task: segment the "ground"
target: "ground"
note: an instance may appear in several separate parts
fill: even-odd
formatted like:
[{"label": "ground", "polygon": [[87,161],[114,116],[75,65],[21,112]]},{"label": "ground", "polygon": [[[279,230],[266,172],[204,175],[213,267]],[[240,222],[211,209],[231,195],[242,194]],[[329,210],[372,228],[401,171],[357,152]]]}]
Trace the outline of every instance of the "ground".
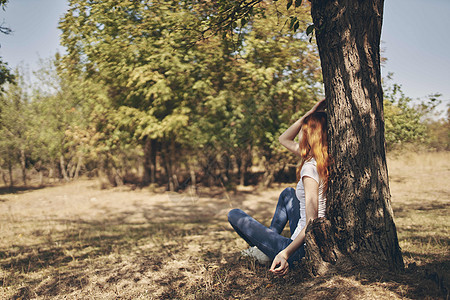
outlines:
[{"label": "ground", "polygon": [[190,189],[182,193],[170,193],[148,188],[138,189],[128,186],[110,189],[100,189],[97,180],[83,180],[41,188],[3,189],[0,196],[0,299],[247,299],[313,299],[317,298],[336,299],[448,299],[450,259],[449,246],[450,153],[390,155],[388,162],[392,200],[398,233],[406,267],[405,271],[395,274],[387,271],[381,274],[370,270],[357,270],[344,274],[332,274],[310,278],[303,270],[291,271],[286,277],[278,278],[268,272],[268,267],[240,257],[239,252],[247,247],[227,223],[226,214],[231,208],[240,207],[263,222],[269,223],[279,192],[288,185],[284,184],[267,189],[255,187],[240,187],[237,192],[226,192],[221,189],[199,189],[196,194]]}]

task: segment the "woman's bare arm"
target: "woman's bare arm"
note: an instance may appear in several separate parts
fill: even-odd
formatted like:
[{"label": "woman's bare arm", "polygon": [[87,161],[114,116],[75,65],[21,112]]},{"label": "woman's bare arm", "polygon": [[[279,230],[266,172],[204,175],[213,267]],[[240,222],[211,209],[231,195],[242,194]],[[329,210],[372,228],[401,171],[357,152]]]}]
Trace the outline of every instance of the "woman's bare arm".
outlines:
[{"label": "woman's bare arm", "polygon": [[302,118],[298,120],[287,129],[279,138],[279,142],[284,146],[290,151],[299,156],[300,156],[300,152],[299,143],[295,142],[294,140],[296,136],[297,136],[301,129],[305,116],[302,117]]},{"label": "woman's bare arm", "polygon": [[[280,251],[274,259],[270,269],[270,271],[279,276],[285,275],[288,271],[289,265],[287,261],[290,256],[305,242],[306,232],[306,225],[294,240],[284,250]],[[312,178],[308,176],[304,176],[302,179],[305,191],[305,199],[306,205],[305,209],[306,213],[306,224],[308,224],[310,220],[312,220],[318,217],[318,207],[319,189],[319,185],[317,181]]]},{"label": "woman's bare arm", "polygon": [[295,137],[299,134],[303,123],[306,118],[313,113],[317,111],[323,110],[325,105],[325,98],[314,105],[314,107],[310,110],[287,129],[279,138],[279,142],[284,146],[290,151],[299,156],[300,156],[300,152],[299,143],[294,141]]}]

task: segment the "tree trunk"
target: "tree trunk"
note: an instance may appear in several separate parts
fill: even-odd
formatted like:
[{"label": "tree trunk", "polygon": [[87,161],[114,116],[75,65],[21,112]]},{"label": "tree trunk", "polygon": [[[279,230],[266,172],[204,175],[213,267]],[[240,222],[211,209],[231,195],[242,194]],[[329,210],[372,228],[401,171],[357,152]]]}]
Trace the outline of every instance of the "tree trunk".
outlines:
[{"label": "tree trunk", "polygon": [[12,164],[11,160],[8,160],[8,165],[9,181],[9,187],[12,188],[14,183],[13,180],[13,175]]},{"label": "tree trunk", "polygon": [[193,190],[196,195],[197,193],[197,183],[195,169],[194,163],[191,161],[189,161],[189,169],[191,184]]},{"label": "tree trunk", "polygon": [[49,183],[51,178],[52,179],[51,183],[52,181],[54,184],[55,180],[55,165],[54,161],[51,165],[49,172],[48,178],[49,176]]},{"label": "tree trunk", "polygon": [[8,183],[5,172],[1,169],[0,170],[2,177],[2,179],[4,183],[5,186],[9,185],[8,184]]},{"label": "tree trunk", "polygon": [[179,187],[179,183],[177,175],[176,168],[174,168],[174,161],[176,161],[175,154],[176,156],[176,149],[175,144],[173,138],[169,146],[169,155],[168,160],[170,171],[172,175],[172,180],[174,187],[174,191],[178,191]]},{"label": "tree trunk", "polygon": [[64,156],[62,155],[60,155],[60,167],[61,173],[63,177],[66,182],[70,181],[67,173],[65,163]]},{"label": "tree trunk", "polygon": [[237,155],[236,159],[237,171],[238,171],[237,175],[239,179],[239,183],[242,187],[243,183],[243,180],[242,167],[243,163],[242,156],[241,154],[239,155]]},{"label": "tree trunk", "polygon": [[44,175],[42,170],[40,170],[38,171],[39,177],[39,187],[42,187],[44,184]]},{"label": "tree trunk", "polygon": [[38,174],[39,176],[39,187],[42,187],[44,183],[44,175],[43,170],[42,161],[37,161],[33,166],[33,167]]},{"label": "tree trunk", "polygon": [[97,170],[98,174],[99,185],[101,189],[105,189],[109,187],[112,183],[109,177],[108,171],[109,165],[108,167],[107,155],[103,156],[103,155],[99,157],[98,162],[98,166]]},{"label": "tree trunk", "polygon": [[231,161],[230,156],[228,152],[225,152],[221,157],[221,170],[220,172],[225,182],[230,182],[230,177]]},{"label": "tree trunk", "polygon": [[[155,144],[155,140],[149,139],[151,138],[146,138],[144,142],[143,148],[144,152],[144,159],[143,168],[144,166],[143,183],[145,185],[147,185],[151,183],[155,183],[155,164],[156,156],[154,154],[156,153]],[[155,156],[155,160],[152,158]]]},{"label": "tree trunk", "polygon": [[266,170],[264,174],[263,185],[264,187],[269,188],[273,182],[274,180],[274,172],[272,168],[268,167],[266,167]]},{"label": "tree trunk", "polygon": [[28,185],[27,184],[26,171],[26,160],[25,151],[26,150],[22,149],[20,151],[20,162],[22,174],[22,178],[24,186]]},{"label": "tree trunk", "polygon": [[163,145],[161,153],[164,166],[166,172],[167,180],[167,190],[172,191],[176,191],[178,188],[178,184],[177,177],[173,170],[172,161],[172,156],[174,152],[172,150],[172,145],[170,145],[166,142],[164,142]]},{"label": "tree trunk", "polygon": [[[319,248],[313,245],[314,238],[307,239],[308,257],[315,257],[312,268],[317,274],[326,271],[326,267],[343,260],[359,266],[376,266],[397,269],[404,268],[391,208],[385,152],[383,101],[380,70],[380,39],[383,9],[383,0],[327,0],[312,0],[311,12],[316,29],[316,37],[320,55],[327,102],[328,118],[329,153],[332,158],[327,199],[327,217],[330,222],[329,226],[323,226],[315,232],[311,231],[314,224],[307,228],[313,236],[328,236],[322,230],[330,230],[334,246],[328,245],[327,255],[315,255]],[[324,222],[319,219],[315,223]],[[335,255],[336,260],[330,259]]]},{"label": "tree trunk", "polygon": [[143,144],[144,159],[143,164],[143,174],[142,181],[143,185],[147,185],[150,184],[150,175],[151,171],[150,158],[149,160],[151,150],[150,147],[150,140],[147,138],[146,138]]},{"label": "tree trunk", "polygon": [[72,180],[74,177],[76,169],[76,166],[74,162],[74,158],[72,158],[69,162],[67,166],[67,171],[69,179]]},{"label": "tree trunk", "polygon": [[75,179],[78,179],[79,175],[83,162],[83,158],[81,154],[78,157],[77,163],[74,176]]},{"label": "tree trunk", "polygon": [[119,169],[113,166],[111,172],[112,170],[111,177],[114,186],[124,186],[123,177],[120,173]]},{"label": "tree trunk", "polygon": [[245,184],[246,168],[247,164],[246,157],[245,153],[240,153],[241,159],[239,174],[240,174],[240,186],[244,186]]},{"label": "tree trunk", "polygon": [[157,161],[156,162],[158,147],[158,142],[155,140],[151,140],[151,146],[150,161],[151,166],[150,175],[150,183],[154,184],[155,182],[156,184],[156,179]]}]

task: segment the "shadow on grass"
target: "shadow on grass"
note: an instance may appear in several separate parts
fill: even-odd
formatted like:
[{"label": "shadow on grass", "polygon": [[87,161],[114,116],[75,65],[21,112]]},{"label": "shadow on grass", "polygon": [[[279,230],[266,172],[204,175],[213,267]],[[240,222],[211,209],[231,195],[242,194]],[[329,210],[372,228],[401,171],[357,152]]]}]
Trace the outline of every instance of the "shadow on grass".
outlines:
[{"label": "shadow on grass", "polygon": [[[211,272],[209,276],[211,280],[208,285],[202,284],[197,291],[196,299],[223,299],[251,297],[255,299],[342,299],[368,299],[389,297],[389,292],[383,294],[380,290],[389,291],[403,298],[414,299],[448,299],[448,286],[441,282],[436,281],[437,276],[435,272],[430,272],[431,264],[419,267],[411,267],[402,272],[396,273],[385,271],[367,269],[356,269],[350,272],[335,274],[328,274],[317,277],[311,277],[306,271],[302,264],[296,269],[290,271],[285,277],[275,277],[268,270],[268,266],[262,266],[248,259],[239,259],[236,254],[235,257]],[[178,297],[182,294],[171,294]]]},{"label": "shadow on grass", "polygon": [[[108,278],[108,284],[119,280],[123,280],[139,271],[144,273],[149,269],[158,270],[158,261],[163,262],[165,258],[175,255],[185,247],[178,245],[169,245],[161,246],[169,239],[176,240],[180,237],[191,234],[200,234],[201,227],[194,226],[188,229],[183,229],[175,224],[124,224],[96,222],[88,223],[82,222],[67,232],[62,233],[62,237],[54,239],[52,244],[44,244],[32,247],[15,247],[11,250],[0,250],[0,267],[11,275],[1,279],[0,285],[5,286],[15,285],[18,281],[22,281],[39,296],[53,296],[67,294],[86,285],[88,280],[84,271],[96,265],[96,271],[105,275],[117,268],[120,264],[120,260],[111,262],[109,257],[136,257],[134,264],[140,261],[141,269],[133,267],[133,272],[125,273]],[[147,247],[147,254],[141,254],[137,251],[137,247],[155,243],[154,249]],[[34,273],[43,278],[47,278],[42,283],[27,279],[35,277]],[[18,297],[26,295],[27,291],[23,289],[17,292]]]},{"label": "shadow on grass", "polygon": [[[99,272],[104,276],[108,277],[107,284],[113,284],[118,281],[125,280],[139,281],[142,276],[137,274],[143,274],[149,271],[156,271],[168,260],[173,260],[175,256],[187,247],[183,243],[183,237],[190,236],[203,236],[212,226],[216,226],[219,221],[208,209],[195,208],[189,205],[180,204],[169,212],[165,206],[155,206],[151,209],[138,206],[137,211],[141,212],[146,221],[134,222],[130,221],[136,214],[136,210],[114,214],[105,208],[105,218],[100,220],[68,219],[51,220],[63,230],[54,229],[46,236],[41,228],[46,228],[48,221],[35,221],[35,228],[30,234],[41,237],[45,236],[45,241],[34,245],[14,245],[7,249],[0,248],[0,266],[2,271],[9,276],[0,276],[0,286],[17,288],[14,298],[27,298],[31,295],[38,296],[54,296],[67,294],[86,285],[89,280],[85,273],[86,269],[95,267],[95,272]],[[110,259],[119,257],[122,259],[133,258],[133,270],[122,273],[119,269],[121,260],[115,261]],[[170,287],[172,283],[182,281],[182,277],[172,273],[167,279],[159,279],[160,283]],[[35,277],[41,277],[42,281],[34,281]],[[107,275],[115,270],[114,276]]]},{"label": "shadow on grass", "polygon": [[31,191],[42,189],[48,187],[54,186],[55,185],[47,184],[49,185],[33,186],[17,186],[19,187],[13,186],[14,187],[4,186],[0,187],[0,195],[11,194],[16,194]]},{"label": "shadow on grass", "polygon": [[[138,283],[157,273],[159,277],[152,279],[161,289],[160,299],[183,298],[187,295],[193,295],[197,299],[262,298],[284,299],[319,298],[327,299],[364,297],[365,286],[370,285],[389,290],[403,297],[418,299],[429,297],[434,298],[444,298],[448,291],[444,276],[438,272],[441,265],[448,266],[448,257],[433,257],[433,263],[417,266],[412,265],[403,272],[395,274],[387,272],[380,274],[379,270],[357,270],[345,274],[310,277],[301,267],[282,278],[274,277],[268,270],[268,266],[262,266],[241,258],[238,253],[232,253],[224,246],[239,237],[235,234],[225,238],[207,234],[213,231],[220,233],[228,233],[233,230],[227,224],[225,215],[217,216],[218,212],[230,208],[227,200],[213,199],[211,205],[195,205],[195,199],[175,198],[170,206],[154,205],[150,208],[130,203],[130,210],[118,213],[105,209],[103,217],[96,220],[74,219],[54,219],[55,223],[65,225],[64,230],[50,232],[47,241],[36,245],[24,246],[17,245],[9,249],[0,249],[0,267],[10,275],[0,277],[0,286],[14,286],[16,298],[51,297],[67,295],[90,285],[106,293],[124,281]],[[188,248],[185,237],[194,243],[193,236],[202,241],[210,239],[214,246],[200,249],[188,267],[184,265],[168,270],[164,268],[166,264],[177,260]],[[267,220],[272,215],[267,203],[258,204],[246,210],[251,214],[257,213]],[[195,272],[201,278],[193,284],[187,286],[189,272]],[[245,197],[235,197],[233,207],[241,207]],[[133,221],[137,211],[145,220]],[[45,231],[34,229],[34,234],[42,236]],[[415,258],[423,254],[404,253]],[[17,283],[22,281],[25,287]],[[448,238],[443,241],[448,245]],[[78,296],[85,296],[82,291]]]},{"label": "shadow on grass", "polygon": [[417,214],[419,212],[429,213],[433,213],[436,215],[447,216],[447,210],[449,207],[448,203],[440,202],[435,203],[431,203],[413,204],[405,204],[398,207],[394,207],[394,213],[396,218],[400,218],[405,217],[409,215]]}]

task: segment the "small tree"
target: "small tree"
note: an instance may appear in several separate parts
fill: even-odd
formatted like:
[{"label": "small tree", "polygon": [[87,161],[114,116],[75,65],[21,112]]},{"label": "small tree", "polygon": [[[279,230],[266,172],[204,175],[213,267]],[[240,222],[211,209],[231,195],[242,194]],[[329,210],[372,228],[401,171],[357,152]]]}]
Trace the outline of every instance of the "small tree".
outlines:
[{"label": "small tree", "polygon": [[27,163],[33,144],[29,136],[30,124],[30,100],[28,95],[25,90],[26,88],[22,77],[17,69],[17,82],[8,84],[4,92],[0,96],[0,155],[2,155],[3,161],[7,168],[9,173],[10,186],[13,186],[13,169],[16,164],[19,164],[22,175],[23,184],[27,185]]}]

